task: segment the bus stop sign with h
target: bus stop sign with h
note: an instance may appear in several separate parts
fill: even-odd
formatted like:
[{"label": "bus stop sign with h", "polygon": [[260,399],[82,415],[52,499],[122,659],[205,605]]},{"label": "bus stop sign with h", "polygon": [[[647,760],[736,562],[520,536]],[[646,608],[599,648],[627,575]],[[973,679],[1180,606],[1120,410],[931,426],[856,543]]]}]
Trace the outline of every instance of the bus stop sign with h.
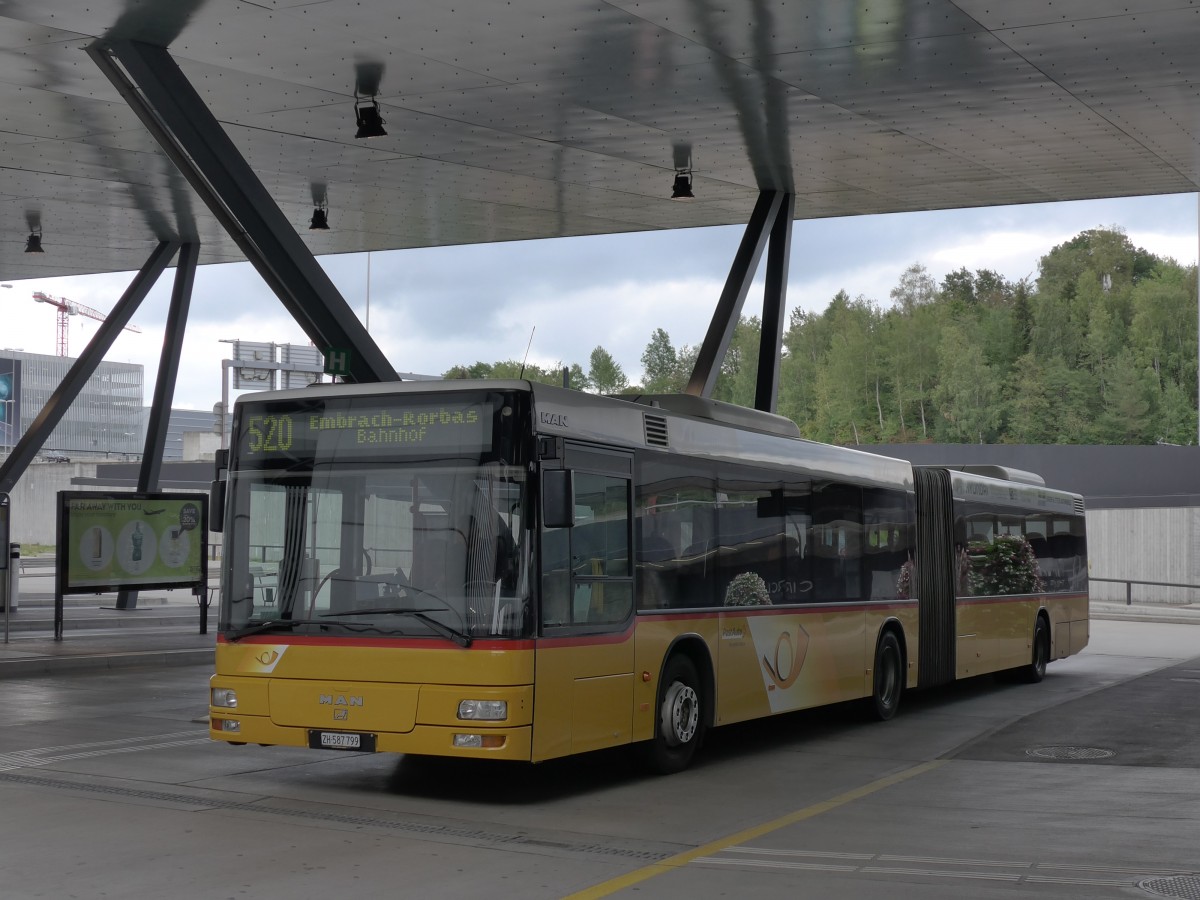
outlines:
[{"label": "bus stop sign with h", "polygon": [[351,352],[346,349],[336,349],[330,348],[325,355],[324,373],[332,376],[345,377],[349,372],[351,357]]}]

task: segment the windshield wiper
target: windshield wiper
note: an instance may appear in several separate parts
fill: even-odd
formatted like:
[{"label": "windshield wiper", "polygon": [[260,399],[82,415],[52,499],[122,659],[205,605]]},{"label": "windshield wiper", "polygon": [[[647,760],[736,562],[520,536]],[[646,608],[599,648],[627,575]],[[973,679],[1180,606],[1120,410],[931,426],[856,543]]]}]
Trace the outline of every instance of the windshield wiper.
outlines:
[{"label": "windshield wiper", "polygon": [[324,624],[313,620],[301,619],[274,619],[245,626],[229,635],[230,640],[235,641],[248,636],[277,629],[284,630],[290,630],[300,624]]},{"label": "windshield wiper", "polygon": [[375,632],[381,634],[404,634],[403,630],[383,628],[375,625],[370,625],[340,622],[336,623],[327,623],[312,619],[280,619],[262,622],[247,626],[242,629],[231,634],[228,640],[235,641],[257,633],[261,633],[277,629],[282,630],[290,630],[298,625],[317,625],[324,629],[334,626],[357,632]]},{"label": "windshield wiper", "polygon": [[418,619],[440,635],[465,648],[471,646],[472,638],[465,633],[439,622],[426,614],[430,612],[442,612],[441,608],[416,609],[408,608],[380,607],[338,612],[324,613],[321,618],[363,615],[408,615]]}]

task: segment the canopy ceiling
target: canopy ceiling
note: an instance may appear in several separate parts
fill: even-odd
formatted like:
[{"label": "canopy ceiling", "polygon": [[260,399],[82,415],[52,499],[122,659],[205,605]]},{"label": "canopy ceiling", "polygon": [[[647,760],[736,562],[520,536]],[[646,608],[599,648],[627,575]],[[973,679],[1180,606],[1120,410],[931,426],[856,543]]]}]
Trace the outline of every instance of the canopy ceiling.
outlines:
[{"label": "canopy ceiling", "polygon": [[[442,3],[347,0],[0,0],[0,280],[138,269],[160,239],[199,240],[201,264],[244,258],[83,48],[98,38],[128,38],[166,48],[315,254],[745,223],[762,189],[794,191],[798,218],[1195,191],[1200,183],[1200,4],[1195,0],[747,0],[725,4],[709,0],[446,0]],[[377,94],[387,137],[355,139],[355,90]],[[673,175],[691,156],[695,202],[669,200]],[[314,204],[326,196],[330,231],[308,231]],[[29,230],[41,227],[44,254],[24,253]]]}]

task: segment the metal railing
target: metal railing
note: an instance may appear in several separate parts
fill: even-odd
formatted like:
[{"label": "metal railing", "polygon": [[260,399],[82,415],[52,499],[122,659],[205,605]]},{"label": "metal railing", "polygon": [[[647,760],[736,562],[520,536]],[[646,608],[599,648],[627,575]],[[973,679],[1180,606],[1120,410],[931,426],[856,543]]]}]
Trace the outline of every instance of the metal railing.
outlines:
[{"label": "metal railing", "polygon": [[1089,582],[1102,582],[1126,584],[1126,605],[1132,605],[1132,585],[1139,585],[1194,589],[1200,589],[1200,584],[1188,584],[1131,579],[1105,578],[1089,576]]}]

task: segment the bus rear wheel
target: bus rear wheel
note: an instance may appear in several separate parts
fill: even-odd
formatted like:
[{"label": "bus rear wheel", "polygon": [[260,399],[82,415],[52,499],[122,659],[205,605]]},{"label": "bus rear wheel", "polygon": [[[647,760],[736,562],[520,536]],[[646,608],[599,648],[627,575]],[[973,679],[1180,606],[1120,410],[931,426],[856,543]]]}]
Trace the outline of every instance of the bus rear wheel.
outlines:
[{"label": "bus rear wheel", "polygon": [[889,720],[894,717],[898,709],[903,688],[903,658],[899,642],[894,632],[889,630],[882,634],[877,645],[873,675],[873,685],[872,704],[875,717],[882,721]]},{"label": "bus rear wheel", "polygon": [[705,727],[703,701],[699,676],[695,666],[687,656],[678,653],[669,659],[664,669],[659,689],[658,714],[656,718],[655,735],[648,748],[651,767],[660,774],[670,774],[681,771],[687,767],[701,741]]},{"label": "bus rear wheel", "polygon": [[1039,615],[1036,620],[1033,636],[1031,662],[1017,671],[1020,680],[1026,683],[1040,683],[1045,676],[1050,654],[1050,635],[1046,620],[1043,616]]}]

